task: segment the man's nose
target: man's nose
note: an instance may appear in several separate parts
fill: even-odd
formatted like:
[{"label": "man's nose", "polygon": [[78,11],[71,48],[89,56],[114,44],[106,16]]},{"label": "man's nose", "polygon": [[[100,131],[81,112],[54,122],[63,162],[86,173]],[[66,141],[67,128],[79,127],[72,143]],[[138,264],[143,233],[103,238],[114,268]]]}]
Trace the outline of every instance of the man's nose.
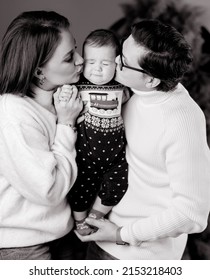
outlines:
[{"label": "man's nose", "polygon": [[119,54],[115,59],[115,63],[117,64],[121,63],[120,62],[119,56],[120,58]]}]

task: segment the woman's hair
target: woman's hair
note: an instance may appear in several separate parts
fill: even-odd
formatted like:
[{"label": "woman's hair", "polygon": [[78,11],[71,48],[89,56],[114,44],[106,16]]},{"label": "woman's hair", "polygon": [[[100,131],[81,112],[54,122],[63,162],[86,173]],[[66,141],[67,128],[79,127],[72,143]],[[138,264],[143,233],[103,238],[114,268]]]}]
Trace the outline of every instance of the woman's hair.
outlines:
[{"label": "woman's hair", "polygon": [[146,52],[145,56],[139,60],[139,65],[153,77],[160,79],[160,84],[156,88],[157,90],[168,91],[174,89],[176,85],[180,82],[185,72],[188,70],[192,60],[191,48],[185,40],[183,36],[174,28],[172,26],[166,25],[156,20],[144,20],[140,22],[133,25],[132,29],[131,34],[137,44],[145,48]]},{"label": "woman's hair", "polygon": [[0,94],[8,93],[32,96],[31,95],[28,90],[33,79],[36,68],[43,66],[50,60],[61,39],[60,33],[62,29],[68,29],[70,25],[69,21],[64,17],[53,11],[29,11],[21,14],[12,21],[7,30],[2,40],[0,60]]},{"label": "woman's hair", "polygon": [[84,53],[84,49],[85,45],[89,45],[97,47],[108,46],[112,47],[115,51],[117,57],[118,56],[120,52],[120,43],[116,35],[112,31],[105,29],[99,29],[92,31],[86,38],[83,44],[83,55]]}]

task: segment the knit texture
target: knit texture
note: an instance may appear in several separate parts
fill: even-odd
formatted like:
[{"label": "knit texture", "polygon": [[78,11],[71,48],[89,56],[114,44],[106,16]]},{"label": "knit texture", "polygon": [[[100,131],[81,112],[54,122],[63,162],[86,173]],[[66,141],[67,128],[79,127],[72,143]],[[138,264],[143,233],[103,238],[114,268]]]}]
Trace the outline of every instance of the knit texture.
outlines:
[{"label": "knit texture", "polygon": [[56,125],[56,116],[41,106],[31,98],[25,97],[21,97],[9,94],[4,94],[0,99],[0,210],[0,247],[17,247],[34,245],[50,241],[63,236],[71,230],[73,226],[73,221],[71,217],[71,210],[66,200],[66,196],[74,182],[77,175],[77,169],[75,161],[76,154],[74,146],[76,139],[76,135],[70,127],[62,125]]},{"label": "knit texture", "polygon": [[113,208],[109,217],[111,221],[122,227],[121,234],[123,241],[129,242],[131,246],[121,246],[106,242],[97,242],[100,247],[117,258],[122,259],[181,259],[187,240],[187,234],[199,232],[205,229],[210,208],[210,153],[206,138],[206,125],[204,115],[202,111],[189,95],[185,88],[180,83],[175,90],[167,93],[155,91],[151,92],[144,92],[136,91],[125,106],[123,114],[127,141],[126,157],[129,167],[128,181],[129,185],[127,192],[118,205]]}]

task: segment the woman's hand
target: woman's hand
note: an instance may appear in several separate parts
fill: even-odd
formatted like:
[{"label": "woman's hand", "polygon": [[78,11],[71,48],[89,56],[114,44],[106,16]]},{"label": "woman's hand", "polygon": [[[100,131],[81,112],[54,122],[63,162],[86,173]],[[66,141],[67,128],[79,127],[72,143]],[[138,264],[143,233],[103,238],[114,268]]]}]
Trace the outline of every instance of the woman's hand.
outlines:
[{"label": "woman's hand", "polygon": [[84,242],[93,241],[107,241],[116,242],[116,233],[118,226],[115,224],[106,219],[98,219],[86,218],[86,220],[85,221],[90,225],[97,227],[98,229],[97,231],[89,235],[83,236],[81,236],[76,230],[75,232],[79,239]]},{"label": "woman's hand", "polygon": [[58,123],[67,124],[71,124],[74,126],[76,120],[83,107],[83,104],[80,96],[76,87],[77,86],[71,85],[65,85],[61,87],[57,89],[57,90],[54,94],[54,104],[56,111],[58,119]]}]

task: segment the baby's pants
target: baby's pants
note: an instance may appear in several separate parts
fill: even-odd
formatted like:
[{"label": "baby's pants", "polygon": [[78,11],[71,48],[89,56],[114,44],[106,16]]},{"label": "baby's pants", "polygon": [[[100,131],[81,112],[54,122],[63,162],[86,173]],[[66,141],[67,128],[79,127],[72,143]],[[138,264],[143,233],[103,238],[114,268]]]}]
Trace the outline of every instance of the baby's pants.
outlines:
[{"label": "baby's pants", "polygon": [[72,210],[79,212],[84,211],[90,208],[94,202],[97,195],[101,198],[102,204],[108,206],[114,206],[119,202],[127,190],[128,184],[127,175],[128,177],[128,166],[125,157],[125,141],[124,127],[122,126],[116,129],[103,131],[100,129],[97,130],[95,126],[88,126],[85,122],[79,123],[78,132],[78,137],[76,145],[77,153],[78,177],[69,194],[69,199]]}]

